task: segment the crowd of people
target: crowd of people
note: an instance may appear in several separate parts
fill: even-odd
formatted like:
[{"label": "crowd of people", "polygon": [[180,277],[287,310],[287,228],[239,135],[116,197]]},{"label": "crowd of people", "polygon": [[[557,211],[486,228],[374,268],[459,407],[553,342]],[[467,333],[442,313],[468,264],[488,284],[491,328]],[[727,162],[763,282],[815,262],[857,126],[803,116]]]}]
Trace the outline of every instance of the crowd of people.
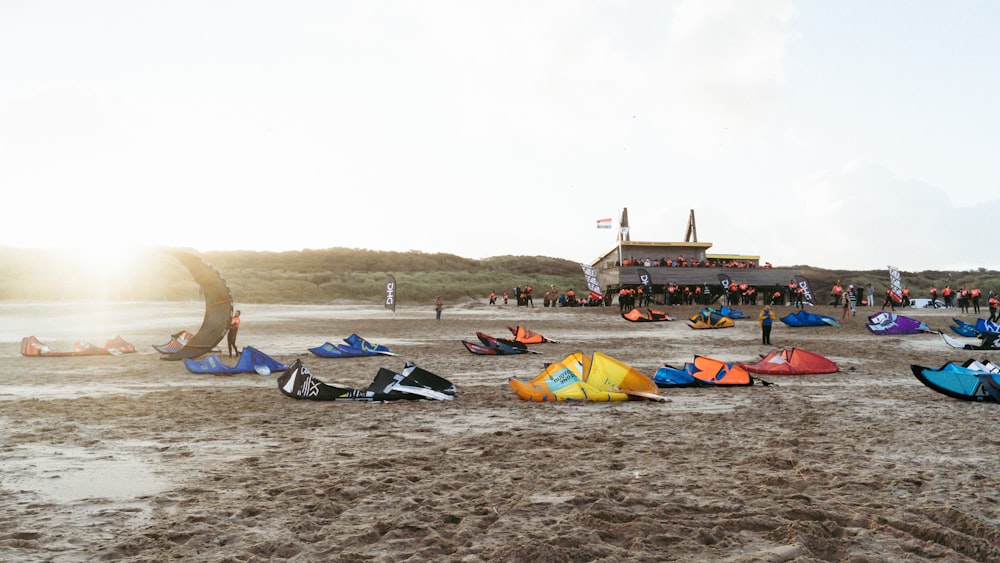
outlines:
[{"label": "crowd of people", "polygon": [[[672,282],[662,288],[662,293],[655,292],[653,286],[622,287],[617,294],[620,309],[624,313],[636,307],[703,304],[708,305],[721,298],[729,306],[746,305],[753,306],[758,304],[758,300],[769,306],[789,305],[800,309],[805,306],[805,290],[792,279],[786,287],[776,283],[770,291],[741,282],[731,282],[728,287],[693,284],[682,286]],[[876,307],[876,290],[872,284],[843,284],[838,279],[831,289],[828,305],[843,308],[842,319],[856,316],[857,306]],[[983,293],[978,287],[953,289],[949,284],[939,292],[935,286],[929,289],[930,307],[958,308],[964,313],[980,315]],[[543,307],[572,306],[601,306],[606,303],[594,292],[581,300],[572,288],[563,293],[553,286],[544,294]],[[910,287],[903,286],[898,294],[890,288],[885,290],[881,310],[912,306]],[[518,306],[534,307],[532,285],[526,284],[512,289]],[[1000,295],[991,290],[986,297],[991,322],[1000,322]],[[509,301],[509,294],[505,291],[500,298],[495,291],[490,291],[489,305],[496,305],[500,299],[505,306]],[[659,261],[653,261],[652,265],[665,265]]]},{"label": "crowd of people", "polygon": [[771,262],[766,262],[762,265],[758,266],[757,262],[752,260],[727,260],[723,261],[706,259],[702,260],[697,258],[686,258],[682,255],[678,255],[676,259],[663,257],[659,258],[653,258],[647,257],[643,258],[633,257],[622,258],[621,263],[616,263],[615,266],[670,267],[702,267],[725,268],[772,268]]},{"label": "crowd of people", "polygon": [[[946,285],[941,291],[942,302],[945,308],[956,308],[960,308],[963,313],[967,313],[979,314],[980,312],[982,293],[979,287],[975,286],[968,288],[963,286],[957,289],[953,289],[950,285]],[[996,302],[997,297],[997,293],[991,290],[987,296],[987,304]],[[937,301],[937,291],[936,287],[932,287],[930,291],[933,300]]]},{"label": "crowd of people", "polygon": [[[599,306],[604,304],[599,295],[591,294],[584,298],[580,298],[572,288],[563,293],[554,286],[550,286],[549,290],[543,295],[543,307],[554,307]],[[534,289],[529,283],[522,286],[513,287],[512,292],[516,299],[516,306],[534,308],[533,293]],[[489,296],[489,304],[495,306],[500,298],[503,305],[508,305],[510,297],[507,291],[503,292],[502,297],[498,298],[496,291],[492,289]]]},{"label": "crowd of people", "polygon": [[[981,310],[983,294],[979,286],[952,288],[950,284],[943,287],[940,292],[933,285],[929,290],[928,307],[957,308],[966,314],[980,314]],[[853,310],[856,304],[875,306],[875,288],[869,283],[866,289],[850,284],[844,287],[838,279],[832,288],[830,305],[839,306]],[[913,305],[910,288],[904,285],[898,292],[891,288],[885,290],[881,310],[889,309],[894,311],[896,307],[906,308]],[[986,302],[992,320],[998,316],[995,312],[998,308],[998,293],[991,290],[986,297]],[[993,322],[1000,322],[999,318]]]}]

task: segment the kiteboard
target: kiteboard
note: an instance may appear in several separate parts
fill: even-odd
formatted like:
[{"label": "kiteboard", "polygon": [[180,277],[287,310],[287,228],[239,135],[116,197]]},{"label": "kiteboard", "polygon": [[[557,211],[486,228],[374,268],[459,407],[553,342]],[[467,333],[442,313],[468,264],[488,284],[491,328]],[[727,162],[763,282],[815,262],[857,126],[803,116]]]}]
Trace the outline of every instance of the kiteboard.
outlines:
[{"label": "kiteboard", "polygon": [[649,392],[615,389],[616,392],[621,392],[638,399],[654,401],[655,402],[672,402],[669,398],[653,393]]}]

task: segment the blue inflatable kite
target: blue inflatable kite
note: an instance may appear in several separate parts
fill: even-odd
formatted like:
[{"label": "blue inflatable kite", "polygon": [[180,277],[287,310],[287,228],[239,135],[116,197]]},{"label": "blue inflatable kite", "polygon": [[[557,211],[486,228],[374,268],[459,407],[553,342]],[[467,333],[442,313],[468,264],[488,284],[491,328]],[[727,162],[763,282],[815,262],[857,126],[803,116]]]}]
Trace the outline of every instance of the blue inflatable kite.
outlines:
[{"label": "blue inflatable kite", "polygon": [[839,327],[840,325],[838,321],[832,317],[808,312],[804,310],[800,310],[795,313],[790,314],[780,319],[787,325],[794,327],[829,326]]}]

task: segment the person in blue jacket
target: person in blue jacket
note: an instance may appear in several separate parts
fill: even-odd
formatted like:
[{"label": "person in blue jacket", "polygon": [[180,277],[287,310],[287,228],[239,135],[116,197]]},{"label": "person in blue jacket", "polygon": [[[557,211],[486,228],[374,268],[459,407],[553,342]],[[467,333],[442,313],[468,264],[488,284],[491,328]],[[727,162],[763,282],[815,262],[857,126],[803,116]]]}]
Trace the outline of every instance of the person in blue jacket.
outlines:
[{"label": "person in blue jacket", "polygon": [[772,311],[770,306],[766,306],[760,311],[758,323],[762,329],[762,343],[765,345],[770,345],[770,335],[773,322],[776,317],[775,313]]}]

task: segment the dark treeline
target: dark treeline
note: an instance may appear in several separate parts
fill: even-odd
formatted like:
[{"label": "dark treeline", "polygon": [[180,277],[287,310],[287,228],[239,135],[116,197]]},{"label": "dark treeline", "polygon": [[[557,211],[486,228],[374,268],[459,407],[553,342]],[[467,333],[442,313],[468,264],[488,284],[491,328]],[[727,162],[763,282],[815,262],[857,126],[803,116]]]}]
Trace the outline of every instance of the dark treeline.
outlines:
[{"label": "dark treeline", "polygon": [[[403,306],[431,303],[437,294],[452,303],[486,299],[491,290],[512,292],[514,287],[530,284],[539,296],[554,285],[561,293],[571,288],[585,296],[586,286],[579,263],[558,258],[535,256],[498,256],[480,260],[439,253],[377,251],[361,249],[333,248],[329,249],[276,252],[232,251],[202,253],[203,258],[218,269],[229,283],[236,303],[326,303],[340,300],[379,301],[384,297],[385,275],[392,273],[397,279],[397,303]],[[102,300],[127,301],[166,301],[200,299],[197,284],[178,261],[166,253],[150,250],[135,254],[84,256],[68,251],[0,248],[0,299],[11,301],[79,301]],[[1000,289],[1000,273],[981,269],[972,272],[944,271],[902,272],[902,279],[913,297],[926,297],[930,286],[979,287],[985,292]],[[889,285],[888,270],[828,270],[807,266],[797,266],[811,283],[819,298],[828,294],[834,283],[865,285],[872,283],[880,296]]]}]

